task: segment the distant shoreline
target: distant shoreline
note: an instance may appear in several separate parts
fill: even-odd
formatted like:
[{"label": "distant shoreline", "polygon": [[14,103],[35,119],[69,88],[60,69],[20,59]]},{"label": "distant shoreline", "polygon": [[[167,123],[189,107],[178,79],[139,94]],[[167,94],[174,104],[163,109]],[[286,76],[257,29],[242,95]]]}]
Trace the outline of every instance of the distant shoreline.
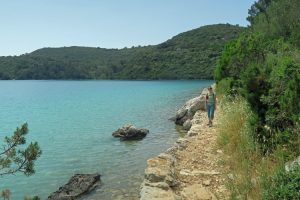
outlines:
[{"label": "distant shoreline", "polygon": [[0,79],[0,81],[213,81],[213,79]]}]

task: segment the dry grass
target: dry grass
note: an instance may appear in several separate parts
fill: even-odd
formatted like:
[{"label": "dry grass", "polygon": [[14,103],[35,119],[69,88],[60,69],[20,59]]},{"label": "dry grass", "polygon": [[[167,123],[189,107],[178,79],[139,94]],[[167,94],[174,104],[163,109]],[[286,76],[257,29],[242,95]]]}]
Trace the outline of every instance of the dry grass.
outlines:
[{"label": "dry grass", "polygon": [[231,199],[261,199],[263,185],[262,187],[263,180],[271,175],[280,162],[278,156],[262,157],[252,136],[253,132],[249,123],[250,119],[253,115],[246,103],[246,101],[241,98],[237,98],[232,101],[228,101],[224,98],[220,103],[221,113],[219,121],[218,133],[218,144],[224,151],[227,156],[223,159],[227,166],[229,166],[228,174],[232,174],[230,179],[229,177],[227,186],[231,193]]}]

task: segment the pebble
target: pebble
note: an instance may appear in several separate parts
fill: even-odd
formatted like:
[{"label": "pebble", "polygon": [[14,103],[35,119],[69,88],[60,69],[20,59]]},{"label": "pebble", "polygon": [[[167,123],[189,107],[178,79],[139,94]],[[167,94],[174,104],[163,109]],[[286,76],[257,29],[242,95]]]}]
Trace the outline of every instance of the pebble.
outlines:
[{"label": "pebble", "polygon": [[211,180],[206,180],[204,181],[203,182],[204,187],[205,186],[209,186],[211,182]]},{"label": "pebble", "polygon": [[229,174],[227,175],[229,179],[234,180],[234,175],[233,174]]},{"label": "pebble", "polygon": [[221,150],[217,150],[217,153],[222,154],[224,152]]}]

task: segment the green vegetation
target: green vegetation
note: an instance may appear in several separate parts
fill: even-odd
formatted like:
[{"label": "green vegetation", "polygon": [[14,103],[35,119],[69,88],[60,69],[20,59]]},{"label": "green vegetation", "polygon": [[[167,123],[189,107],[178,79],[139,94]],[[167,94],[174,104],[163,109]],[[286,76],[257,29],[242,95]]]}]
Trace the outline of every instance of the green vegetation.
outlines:
[{"label": "green vegetation", "polygon": [[266,189],[263,194],[263,199],[266,200],[275,200],[282,199],[299,200],[300,198],[300,167],[296,167],[296,168],[291,171],[292,172],[287,172],[282,169],[277,171],[271,179],[267,182],[266,183],[265,187]]},{"label": "green vegetation", "polygon": [[231,157],[227,161],[235,178],[229,181],[229,187],[232,199],[299,199],[300,175],[298,168],[287,173],[284,169],[284,164],[300,155],[300,78],[300,0],[259,0],[250,8],[248,19],[252,25],[236,39],[228,42],[218,62],[215,72],[215,78],[217,82],[218,92],[224,95],[223,101],[222,118],[228,119],[221,119],[219,143]]},{"label": "green vegetation", "polygon": [[80,47],[48,48],[40,49],[28,54],[17,56],[0,57],[0,79],[212,79],[216,63],[227,41],[237,37],[244,28],[227,24],[212,25],[205,26],[186,32],[180,34],[165,42],[158,45],[117,49],[111,49]]},{"label": "green vegetation", "polygon": [[[295,132],[294,127],[299,122],[300,102],[300,70],[300,47],[297,42],[300,40],[300,35],[296,36],[300,31],[300,14],[298,10],[300,7],[300,2],[296,0],[290,0],[286,1],[274,0],[267,4],[259,3],[268,6],[260,13],[251,18],[252,22],[250,29],[246,32],[241,34],[239,38],[228,43],[219,61],[215,74],[216,81],[223,84],[227,81],[227,87],[233,88],[246,99],[255,115],[254,129],[256,130],[255,138],[261,145],[265,154],[275,149],[278,144],[282,144],[294,139],[299,133]],[[272,20],[279,18],[283,21],[279,25],[277,20]],[[281,12],[280,18],[276,15]],[[289,26],[290,30],[286,31]],[[282,29],[286,30],[283,33]],[[283,7],[287,9],[282,10]],[[263,145],[266,141],[268,143]],[[260,2],[266,2],[262,0]]]},{"label": "green vegetation", "polygon": [[20,149],[19,146],[23,145],[27,142],[25,137],[28,132],[28,127],[27,122],[20,127],[22,128],[17,128],[13,135],[10,137],[5,137],[5,143],[3,146],[3,150],[0,154],[0,176],[12,174],[19,172],[24,173],[27,177],[35,173],[34,167],[34,163],[41,154],[41,150],[37,142],[30,143],[28,147],[24,149]]},{"label": "green vegetation", "polygon": [[[31,143],[25,148],[21,148],[22,145],[26,144],[26,139],[25,137],[28,133],[28,127],[27,122],[20,127],[16,129],[14,133],[11,137],[5,137],[5,141],[2,151],[0,151],[0,177],[6,175],[14,174],[20,172],[28,176],[29,176],[35,173],[34,166],[35,162],[42,152],[37,142]],[[1,196],[5,200],[5,199],[9,200],[12,192],[8,189],[6,189],[1,192]],[[33,198],[38,198],[37,196]]]},{"label": "green vegetation", "polygon": [[244,98],[240,97],[231,98],[225,97],[220,101],[221,115],[220,115],[218,131],[219,132],[218,143],[223,149],[225,154],[230,155],[225,161],[226,165],[231,167],[227,174],[232,174],[228,180],[228,184],[227,186],[231,192],[231,199],[247,199],[250,197],[253,199],[259,199],[259,190],[261,186],[256,184],[255,178],[258,172],[257,167],[260,163],[259,161],[261,157],[260,153],[257,150],[257,146],[252,137],[252,132],[251,120],[254,114]]},{"label": "green vegetation", "polygon": [[41,199],[37,196],[33,196],[35,197],[30,198],[32,197],[24,197],[24,200],[39,200]]}]

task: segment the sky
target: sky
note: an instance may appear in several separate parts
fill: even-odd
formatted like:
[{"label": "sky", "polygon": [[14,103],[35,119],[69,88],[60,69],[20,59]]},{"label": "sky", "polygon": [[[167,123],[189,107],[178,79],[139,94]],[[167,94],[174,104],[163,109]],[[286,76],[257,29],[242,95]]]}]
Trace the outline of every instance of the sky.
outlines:
[{"label": "sky", "polygon": [[248,26],[246,19],[248,10],[255,0],[0,0],[0,56],[17,55],[28,53],[44,47],[83,46],[109,48],[120,48],[136,46],[153,45],[161,43],[180,33],[205,25],[223,23],[238,24],[241,26]]}]

